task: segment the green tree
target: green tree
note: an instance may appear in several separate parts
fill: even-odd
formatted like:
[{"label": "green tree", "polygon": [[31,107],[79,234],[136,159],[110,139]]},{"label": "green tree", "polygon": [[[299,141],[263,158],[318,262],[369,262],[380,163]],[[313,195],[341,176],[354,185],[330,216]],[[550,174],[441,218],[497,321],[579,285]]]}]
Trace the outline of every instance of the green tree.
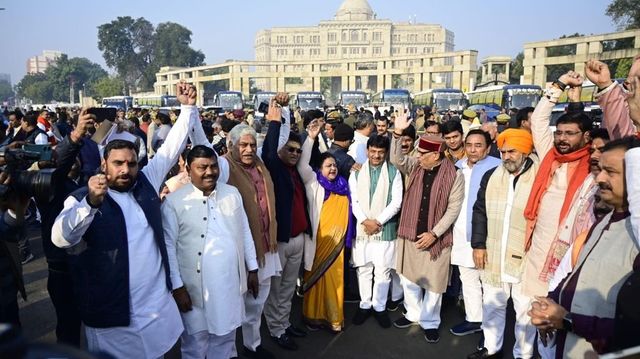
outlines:
[{"label": "green tree", "polygon": [[92,86],[91,93],[92,97],[97,101],[101,101],[102,98],[114,96],[124,95],[124,81],[120,78],[115,76],[113,77],[104,77],[98,81]]},{"label": "green tree", "polygon": [[143,18],[134,19],[127,16],[118,18],[107,24],[99,25],[98,30],[98,48],[103,52],[103,56],[108,66],[116,71],[118,75],[124,82],[127,90],[151,90],[156,79],[155,75],[161,67],[166,66],[189,67],[202,65],[204,60],[204,54],[191,48],[191,31],[179,24],[168,22],[159,24],[156,29],[149,21]]},{"label": "green tree", "polygon": [[636,29],[640,28],[640,0],[613,0],[606,9],[606,15],[612,18],[620,30],[629,29]]},{"label": "green tree", "polygon": [[69,90],[72,84],[75,92],[74,98],[78,99],[78,91],[90,87],[99,80],[108,76],[107,72],[98,64],[92,62],[85,58],[73,58],[69,59],[66,54],[58,59],[55,64],[47,69],[45,75],[53,88],[52,95],[53,100],[68,102],[70,100],[69,95]]},{"label": "green tree", "polygon": [[11,85],[8,81],[4,80],[0,80],[0,102],[8,101],[9,99],[14,97],[14,92]]},{"label": "green tree", "polygon": [[520,78],[524,72],[523,62],[524,58],[524,53],[520,51],[516,56],[511,62],[509,78],[509,82],[512,84],[520,84]]},{"label": "green tree", "polygon": [[22,80],[15,86],[16,93],[19,97],[28,99],[36,103],[45,103],[50,102],[53,97],[53,86],[46,75],[43,73],[36,73],[34,74],[28,74],[22,78]]}]

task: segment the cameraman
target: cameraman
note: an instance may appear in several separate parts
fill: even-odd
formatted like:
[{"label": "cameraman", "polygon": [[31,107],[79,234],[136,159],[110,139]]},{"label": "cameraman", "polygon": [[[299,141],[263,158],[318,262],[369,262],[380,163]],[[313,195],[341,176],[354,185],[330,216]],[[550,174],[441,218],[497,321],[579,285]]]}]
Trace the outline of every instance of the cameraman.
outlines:
[{"label": "cameraman", "polygon": [[[29,201],[28,197],[20,196],[15,192],[11,192],[6,196],[0,197],[0,323],[10,323],[20,327],[17,297],[18,290],[26,301],[26,292],[24,286],[18,246],[18,242],[25,227],[24,218]],[[4,172],[0,174],[0,185],[9,186],[11,178]]]},{"label": "cameraman", "polygon": [[41,234],[44,252],[48,264],[49,274],[47,288],[57,315],[56,335],[58,343],[65,343],[76,347],[80,347],[81,322],[73,294],[73,287],[68,265],[68,260],[66,251],[53,245],[51,238],[51,229],[58,214],[62,211],[66,197],[81,186],[82,182],[78,157],[82,148],[86,146],[87,141],[85,136],[89,128],[94,126],[94,119],[84,108],[78,118],[75,129],[56,146],[56,168],[53,173],[51,192],[55,194],[51,201],[37,199],[36,202],[42,218]]}]

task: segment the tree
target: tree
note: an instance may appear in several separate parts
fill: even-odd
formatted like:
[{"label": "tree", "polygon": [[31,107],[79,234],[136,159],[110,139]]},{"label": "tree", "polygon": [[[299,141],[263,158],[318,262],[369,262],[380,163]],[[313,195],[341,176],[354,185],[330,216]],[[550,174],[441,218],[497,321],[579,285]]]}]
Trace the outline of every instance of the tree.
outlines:
[{"label": "tree", "polygon": [[509,82],[512,84],[520,84],[520,78],[524,72],[523,61],[524,57],[524,53],[520,51],[512,61],[510,67]]},{"label": "tree", "polygon": [[[73,58],[69,59],[66,54],[57,60],[55,64],[48,68],[45,73],[53,88],[52,97],[53,100],[62,101],[66,102],[70,101],[69,94],[69,90],[72,84],[75,93],[87,87],[91,88],[92,84],[98,82],[99,80],[108,76],[107,72],[98,64],[92,62],[85,58]],[[74,98],[78,99],[77,93]]]},{"label": "tree", "polygon": [[93,98],[97,101],[101,101],[105,97],[124,95],[124,82],[121,78],[117,77],[104,77],[95,83],[92,87],[91,93]]},{"label": "tree", "polygon": [[116,71],[118,75],[124,82],[127,90],[151,90],[156,79],[155,75],[161,67],[166,66],[189,67],[202,65],[204,60],[204,54],[190,47],[192,32],[181,25],[169,22],[159,24],[155,30],[151,23],[143,18],[134,19],[127,16],[118,18],[107,24],[99,25],[98,30],[98,48],[103,52],[103,56],[108,66]]},{"label": "tree", "polygon": [[50,102],[53,97],[53,86],[44,73],[37,73],[33,74],[28,74],[22,78],[22,79],[15,87],[17,95],[20,97],[29,99],[35,103],[45,103]]},{"label": "tree", "polygon": [[6,101],[10,100],[9,99],[14,97],[14,92],[11,85],[8,81],[4,80],[0,80],[0,103]]},{"label": "tree", "polygon": [[636,29],[640,28],[640,0],[613,0],[606,10],[606,15],[612,18],[620,30],[629,29]]},{"label": "tree", "polygon": [[143,18],[134,19],[128,16],[123,17],[119,17],[111,22],[98,26],[98,48],[103,54],[106,64],[111,68],[115,69],[119,76],[124,80],[126,89],[134,88],[142,76],[143,70],[150,65],[153,59],[153,25]]}]

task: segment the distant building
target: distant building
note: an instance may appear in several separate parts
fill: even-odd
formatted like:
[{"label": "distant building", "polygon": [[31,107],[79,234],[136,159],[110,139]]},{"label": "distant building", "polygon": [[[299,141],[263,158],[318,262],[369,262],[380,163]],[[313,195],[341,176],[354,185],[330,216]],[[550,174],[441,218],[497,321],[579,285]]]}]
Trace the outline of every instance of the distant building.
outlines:
[{"label": "distant building", "polygon": [[59,51],[44,50],[41,55],[34,56],[28,59],[26,64],[27,74],[41,73],[45,72],[47,68],[53,64],[61,57],[63,53]]},{"label": "distant building", "polygon": [[162,68],[156,75],[155,94],[175,94],[175,84],[182,79],[198,87],[198,105],[209,104],[217,92],[223,90],[241,91],[245,96],[261,91],[285,91],[291,93],[302,91],[320,91],[328,98],[335,99],[341,91],[358,90],[375,93],[387,88],[404,88],[412,92],[418,92],[433,88],[455,87],[465,91],[472,89],[477,69],[477,50],[454,51],[454,33],[437,24],[401,23],[378,19],[366,0],[345,0],[340,7],[332,20],[322,21],[316,26],[290,27],[277,27],[259,31],[254,41],[255,61],[230,60],[223,63],[190,68]]},{"label": "distant building", "polygon": [[7,73],[0,73],[0,81],[5,81],[11,84],[11,75]]}]

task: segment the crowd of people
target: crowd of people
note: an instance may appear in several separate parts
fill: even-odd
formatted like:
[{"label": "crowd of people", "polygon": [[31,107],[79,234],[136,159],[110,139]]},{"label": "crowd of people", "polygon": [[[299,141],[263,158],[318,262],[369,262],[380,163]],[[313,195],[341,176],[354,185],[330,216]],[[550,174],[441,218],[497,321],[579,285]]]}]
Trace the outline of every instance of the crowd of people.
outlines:
[{"label": "crowd of people", "polygon": [[[588,352],[604,353],[640,345],[635,329],[640,322],[638,274],[640,270],[640,183],[634,179],[640,172],[640,61],[637,57],[624,84],[612,80],[607,65],[594,59],[585,64],[585,75],[570,71],[551,83],[535,108],[523,108],[493,120],[471,110],[440,116],[430,109],[383,112],[351,108],[346,111],[290,110],[287,93],[279,93],[271,100],[264,122],[240,110],[218,116],[196,108],[196,88],[182,81],[176,88],[181,109],[166,113],[143,110],[119,111],[113,121],[98,122],[90,110],[8,112],[1,145],[7,152],[27,144],[48,144],[54,147],[53,160],[34,163],[29,170],[52,170],[51,198],[31,198],[13,189],[8,171],[2,172],[0,264],[0,321],[19,326],[17,295],[25,296],[20,265],[32,259],[25,233],[28,214],[38,218],[49,271],[48,291],[56,311],[58,342],[80,347],[82,325],[88,351],[106,353],[117,358],[158,358],[168,352],[179,340],[183,358],[276,357],[261,344],[262,315],[272,340],[284,349],[296,351],[298,339],[320,329],[339,334],[349,322],[360,326],[372,316],[382,329],[420,327],[428,344],[440,341],[442,297],[449,295],[464,301],[465,319],[447,330],[458,337],[482,332],[477,348],[468,358],[501,357],[506,329],[515,332],[514,358],[582,358]],[[585,77],[598,86],[596,97],[604,115],[598,128],[584,111],[579,97]],[[571,102],[553,129],[549,122],[553,108],[564,91]],[[292,299],[301,295],[303,325],[291,323]],[[505,328],[509,297],[515,311],[515,328]],[[345,319],[344,304],[354,300],[359,304],[354,317]],[[387,313],[401,308],[403,315],[393,322]],[[236,330],[242,330],[242,350],[236,349]]]}]

